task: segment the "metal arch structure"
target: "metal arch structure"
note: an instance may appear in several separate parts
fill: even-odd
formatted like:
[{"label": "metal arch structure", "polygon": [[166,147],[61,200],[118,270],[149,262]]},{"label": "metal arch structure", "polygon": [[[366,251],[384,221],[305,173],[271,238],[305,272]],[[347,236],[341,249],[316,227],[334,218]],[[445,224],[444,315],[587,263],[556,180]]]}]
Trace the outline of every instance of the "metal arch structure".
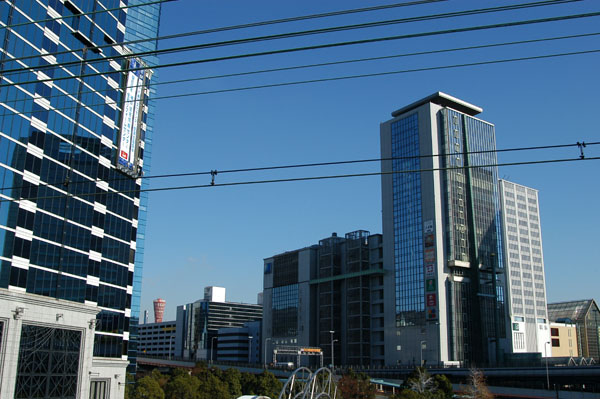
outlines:
[{"label": "metal arch structure", "polygon": [[329,368],[321,367],[313,373],[311,370],[305,367],[300,367],[293,372],[284,385],[278,399],[337,399],[337,387],[333,378],[333,374]]}]

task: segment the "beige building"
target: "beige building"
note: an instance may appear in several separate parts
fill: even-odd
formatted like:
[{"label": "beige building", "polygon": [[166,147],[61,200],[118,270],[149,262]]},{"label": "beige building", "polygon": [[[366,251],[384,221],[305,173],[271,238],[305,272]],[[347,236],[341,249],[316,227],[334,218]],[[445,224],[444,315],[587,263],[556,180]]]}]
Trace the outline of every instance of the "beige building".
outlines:
[{"label": "beige building", "polygon": [[576,325],[572,324],[558,323],[555,322],[550,324],[551,348],[551,357],[579,357],[578,349]]}]

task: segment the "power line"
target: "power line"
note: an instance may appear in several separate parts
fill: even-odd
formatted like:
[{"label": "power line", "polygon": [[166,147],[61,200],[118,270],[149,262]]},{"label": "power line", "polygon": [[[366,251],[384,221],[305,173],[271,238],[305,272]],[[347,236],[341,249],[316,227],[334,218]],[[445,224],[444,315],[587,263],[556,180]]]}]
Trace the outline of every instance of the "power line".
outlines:
[{"label": "power line", "polygon": [[149,99],[149,101],[167,99],[188,97],[213,94],[242,91],[297,85],[354,79],[399,74],[429,71],[458,68],[476,66],[515,62],[568,56],[597,53],[600,52],[600,48],[591,50],[535,56],[504,59],[439,66],[427,67],[410,69],[375,73],[352,75],[336,77],[287,82],[234,88],[172,95],[154,97]]},{"label": "power line", "polygon": [[[117,46],[121,46],[151,41],[167,40],[184,37],[222,32],[284,23],[304,20],[315,19],[333,16],[372,11],[392,8],[426,4],[431,3],[444,2],[449,0],[420,0],[409,2],[363,8],[338,11],[326,13],[272,20],[263,21],[252,23],[229,26],[207,29],[149,38],[104,45],[93,47],[96,49],[100,49]],[[82,49],[76,49],[43,54],[53,56],[74,53]],[[0,60],[0,63],[16,60],[22,60],[34,58],[38,58],[43,55],[35,54],[37,55],[26,56],[8,60]]]},{"label": "power line", "polygon": [[[154,101],[168,99],[181,98],[224,93],[270,88],[336,81],[401,74],[450,69],[477,66],[526,61],[588,54],[599,53],[600,49],[593,49],[574,52],[552,54],[535,56],[523,57],[466,63],[437,66],[383,72],[343,76],[297,81],[268,84],[224,89],[179,94],[151,97],[147,101]],[[0,117],[11,115],[32,115],[36,112],[53,111],[62,111],[76,108],[80,105],[76,106],[57,108],[52,108],[45,110],[26,112],[11,112],[0,114]],[[81,104],[85,107],[90,107],[99,106],[112,103],[103,102],[92,104]],[[121,102],[123,103],[130,102],[129,99]]]},{"label": "power line", "polygon": [[[185,172],[148,176],[139,176],[140,179],[147,179],[185,177],[218,174],[238,173],[302,168],[311,167],[331,166],[388,161],[409,160],[442,157],[453,155],[451,154],[430,154],[426,155],[420,155],[384,158],[372,158],[353,160],[321,162],[311,163],[279,165],[275,166],[258,167],[244,168],[238,169]],[[600,145],[600,142],[582,142],[535,146],[506,148],[502,149],[470,151],[459,153],[462,155],[487,154],[494,153],[514,152],[555,149],[585,146],[591,146]],[[132,180],[131,176],[105,180],[106,182]],[[39,183],[48,186],[64,185],[64,181],[51,183],[41,182]],[[24,188],[23,186],[1,187],[0,191]],[[89,183],[93,181],[88,179],[84,181],[70,181],[69,184],[78,184]]]},{"label": "power line", "polygon": [[[304,181],[327,180],[341,178],[362,177],[414,173],[431,172],[451,170],[477,169],[482,168],[509,166],[532,165],[585,161],[600,160],[600,157],[586,157],[584,158],[573,158],[555,159],[532,161],[527,161],[464,166],[405,170],[384,172],[373,172],[335,175],[315,176],[292,178],[260,180],[223,183],[214,183],[198,185],[177,186],[153,188],[141,189],[108,191],[102,194],[129,194],[141,192],[150,192],[171,191],[193,189],[215,187],[235,186],[261,184]],[[43,199],[57,199],[67,197],[93,197],[99,194],[95,193],[84,193],[23,198],[17,200],[0,198],[0,202],[18,202],[22,200],[36,201]]]},{"label": "power line", "polygon": [[[468,27],[401,35],[381,37],[377,38],[340,42],[309,46],[254,53],[241,54],[237,55],[205,59],[164,64],[151,67],[129,68],[125,68],[116,72],[125,72],[141,70],[183,66],[195,64],[261,56],[329,48],[386,41],[408,39],[457,33],[485,30],[534,24],[569,20],[599,16],[600,12],[579,14],[547,18],[485,25],[481,25]],[[0,84],[0,88],[33,83],[50,82],[103,75],[107,74],[99,72],[55,78],[39,79],[21,82],[6,84]]]},{"label": "power line", "polygon": [[[224,78],[244,76],[267,73],[311,68],[363,62],[389,59],[433,54],[489,48],[515,45],[536,43],[549,41],[569,39],[588,37],[600,35],[600,32],[580,34],[534,39],[478,45],[444,49],[431,50],[372,57],[336,61],[312,64],[298,65],[286,67],[266,69],[217,75],[213,75],[168,81],[151,82],[146,85],[140,84],[141,85],[130,86],[131,88],[183,83]],[[111,89],[101,90],[90,90],[82,91],[81,94],[100,93],[115,89]],[[47,96],[43,98],[48,99],[63,97],[72,95],[70,93]],[[6,104],[12,104],[24,101],[22,100],[9,100],[3,102]]]},{"label": "power line", "polygon": [[[141,57],[146,56],[204,49],[274,40],[302,36],[343,31],[348,30],[427,20],[453,17],[461,15],[470,15],[511,10],[519,8],[527,8],[558,4],[557,2],[570,2],[582,0],[547,0],[542,2],[473,10],[384,21],[334,27],[272,35],[192,45],[113,56],[98,59],[86,60],[87,65],[96,62],[105,62],[110,59],[130,58],[135,55]],[[600,15],[599,12],[538,19],[452,29],[437,31],[433,31],[344,42],[340,42],[288,49],[238,55],[165,64],[148,67],[122,69],[116,72],[122,72],[180,66],[242,58],[328,48],[371,43],[383,41],[408,39],[422,37],[508,27],[540,23],[552,22],[596,16]],[[84,74],[79,76],[68,76],[57,78],[50,78],[11,84],[0,84],[1,87],[38,82],[55,81],[95,76],[107,74],[102,72]],[[79,60],[60,64],[37,67],[27,67],[32,70],[66,66],[79,65],[83,61]],[[5,69],[5,75],[14,72],[22,72],[23,68]],[[46,56],[50,54],[42,54]]]},{"label": "power line", "polygon": [[115,8],[98,10],[94,11],[69,15],[61,16],[54,18],[50,18],[25,22],[9,25],[0,26],[0,30],[9,28],[11,29],[22,26],[41,23],[49,22],[53,21],[62,20],[70,18],[93,15],[100,13],[116,11],[122,10],[130,8],[147,6],[152,5],[168,2],[176,1],[178,0],[156,0],[147,3],[133,4]]}]

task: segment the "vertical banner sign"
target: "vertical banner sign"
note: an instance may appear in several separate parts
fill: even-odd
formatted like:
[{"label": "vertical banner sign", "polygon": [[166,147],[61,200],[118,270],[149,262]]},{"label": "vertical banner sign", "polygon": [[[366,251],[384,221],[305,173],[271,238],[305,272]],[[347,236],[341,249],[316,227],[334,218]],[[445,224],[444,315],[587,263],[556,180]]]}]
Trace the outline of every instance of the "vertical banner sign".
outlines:
[{"label": "vertical banner sign", "polygon": [[437,277],[435,272],[436,258],[434,223],[433,219],[425,221],[423,226],[424,234],[423,240],[424,244],[424,258],[425,280],[426,312],[426,320],[437,320],[438,316],[437,307]]},{"label": "vertical banner sign", "polygon": [[141,115],[143,104],[142,98],[145,87],[145,71],[141,69],[142,65],[140,61],[136,59],[131,59],[128,63],[128,72],[122,107],[122,119],[120,129],[120,136],[117,160],[117,165],[123,172],[137,177],[137,151],[140,136],[139,131],[141,127]]}]

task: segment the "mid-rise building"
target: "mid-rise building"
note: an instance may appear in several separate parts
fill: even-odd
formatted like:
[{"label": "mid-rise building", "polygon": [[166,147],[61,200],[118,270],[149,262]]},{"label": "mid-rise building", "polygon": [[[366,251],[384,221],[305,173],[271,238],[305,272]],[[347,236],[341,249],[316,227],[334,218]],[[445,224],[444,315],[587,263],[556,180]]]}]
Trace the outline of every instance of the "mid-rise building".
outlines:
[{"label": "mid-rise building", "polygon": [[600,311],[596,302],[593,298],[588,300],[568,301],[548,304],[549,320],[554,323],[557,322],[575,324],[577,332],[577,347],[579,356],[587,358],[593,358],[597,364],[600,360]]},{"label": "mid-rise building", "polygon": [[211,360],[212,352],[217,347],[218,332],[219,328],[234,327],[243,327],[244,323],[251,321],[261,320],[263,315],[263,309],[262,305],[231,302],[225,301],[225,288],[219,287],[206,287],[204,299],[177,307],[176,325],[177,333],[175,352],[178,357],[195,360]]},{"label": "mid-rise building", "polygon": [[[143,26],[135,35],[148,39],[157,33],[160,4],[129,8],[145,1],[22,0],[0,2],[0,67],[2,74],[0,85],[0,309],[1,367],[0,398],[27,397],[95,398],[105,394],[115,399],[124,396],[126,366],[135,364],[135,338],[138,319],[145,215],[142,172],[148,172],[151,141],[150,82],[154,80],[148,59],[135,57],[136,48],[123,43],[134,29]],[[146,44],[155,47],[155,40]]]},{"label": "mid-rise building", "polygon": [[505,180],[499,180],[502,212],[504,256],[507,274],[507,280],[508,288],[507,293],[509,314],[511,319],[512,343],[512,349],[513,353],[537,352],[544,356],[551,356],[549,348],[544,348],[550,340],[549,322],[547,311],[545,278],[538,194],[537,190]]},{"label": "mid-rise building", "polygon": [[450,363],[473,367],[500,362],[509,349],[506,286],[503,260],[496,150],[494,125],[475,116],[482,112],[481,108],[446,94],[438,92],[393,112],[391,120],[381,124],[381,138],[384,265],[391,265],[395,278],[384,288],[385,304],[395,304],[385,309],[385,364]]},{"label": "mid-rise building", "polygon": [[138,341],[138,356],[142,357],[147,356],[151,356],[165,358],[175,358],[175,346],[177,334],[176,325],[176,321],[164,321],[154,323],[140,324],[138,327],[138,332],[139,336]]},{"label": "mid-rise building", "polygon": [[319,348],[323,350],[325,364],[364,365],[384,365],[384,314],[383,289],[386,273],[382,261],[382,235],[370,235],[368,231],[359,230],[340,237],[335,233],[330,237],[320,240],[319,244],[273,256],[264,260],[264,278],[263,303],[264,307],[263,330],[263,343],[267,359],[271,359],[274,351],[280,348]]}]

